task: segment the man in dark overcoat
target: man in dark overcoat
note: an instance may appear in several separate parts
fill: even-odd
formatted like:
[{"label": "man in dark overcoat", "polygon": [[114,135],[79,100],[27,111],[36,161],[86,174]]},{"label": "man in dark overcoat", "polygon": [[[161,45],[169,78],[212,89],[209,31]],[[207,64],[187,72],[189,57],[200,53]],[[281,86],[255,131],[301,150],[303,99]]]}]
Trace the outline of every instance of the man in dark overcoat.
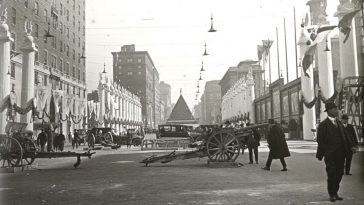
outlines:
[{"label": "man in dark overcoat", "polygon": [[[349,118],[347,114],[343,114],[341,118],[342,123],[343,123],[345,134],[347,134],[350,139],[352,142],[355,149],[358,149],[358,140],[356,132],[353,126],[354,125],[349,124],[348,122]],[[351,163],[353,154],[353,152],[350,152],[348,156],[346,156],[345,161],[345,175],[352,175],[350,172],[351,167]]]},{"label": "man in dark overcoat", "polygon": [[258,164],[258,146],[260,146],[260,141],[261,137],[260,134],[256,128],[254,128],[252,129],[252,133],[253,134],[249,135],[247,142],[247,146],[249,151],[249,164],[253,164],[253,154],[254,152],[255,160],[256,164]]},{"label": "man in dark overcoat", "polygon": [[37,144],[40,145],[41,149],[41,152],[44,152],[45,150],[45,145],[47,141],[47,136],[43,129],[42,129],[40,134],[38,136],[37,140]]},{"label": "man in dark overcoat", "polygon": [[338,195],[339,186],[344,172],[344,163],[345,157],[349,155],[352,151],[353,146],[351,140],[345,133],[343,124],[337,119],[339,111],[335,103],[329,102],[325,104],[325,112],[327,112],[328,117],[319,124],[317,136],[317,141],[318,145],[317,149],[316,158],[321,161],[323,158],[326,165],[327,181],[327,188],[329,196],[329,200],[333,202],[337,200],[343,200],[343,198]]},{"label": "man in dark overcoat", "polygon": [[283,169],[280,171],[287,171],[287,166],[284,158],[290,156],[290,153],[285,139],[285,135],[282,128],[278,125],[277,125],[273,119],[269,119],[269,125],[267,135],[267,141],[269,149],[270,149],[268,158],[265,167],[262,167],[263,170],[265,170],[269,171],[273,159],[280,159]]}]

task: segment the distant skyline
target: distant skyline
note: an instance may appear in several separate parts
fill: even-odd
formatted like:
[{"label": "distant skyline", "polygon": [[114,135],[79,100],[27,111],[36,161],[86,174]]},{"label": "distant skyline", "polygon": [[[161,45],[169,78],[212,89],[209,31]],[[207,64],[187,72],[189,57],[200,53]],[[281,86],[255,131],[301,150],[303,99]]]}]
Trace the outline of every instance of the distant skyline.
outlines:
[{"label": "distant skyline", "polygon": [[[201,74],[204,81],[200,81],[200,90],[199,99],[203,91],[206,81],[215,80],[220,80],[229,67],[238,65],[239,62],[249,59],[257,60],[257,46],[263,40],[270,39],[274,41],[271,50],[272,82],[278,78],[277,65],[276,26],[279,31],[279,49],[280,65],[284,78],[286,69],[283,19],[286,18],[287,41],[287,52],[289,72],[289,81],[296,79],[294,43],[293,8],[296,7],[297,35],[297,41],[300,34],[300,24],[302,19],[309,10],[306,1],[298,0],[232,0],[226,1],[210,0],[86,0],[86,56],[87,82],[89,91],[96,89],[99,77],[98,73],[102,72],[104,61],[106,65],[106,70],[109,76],[112,77],[112,52],[120,51],[121,46],[134,43],[137,51],[148,51],[160,75],[160,80],[170,84],[172,89],[172,103],[176,103],[182,89],[184,98],[191,110],[196,103],[195,99],[197,82],[202,60],[206,71]],[[331,24],[337,24],[337,19],[333,16],[339,1],[328,1],[327,9],[328,19]],[[211,13],[213,14],[216,33],[209,33]],[[208,56],[202,56],[206,41]]]}]

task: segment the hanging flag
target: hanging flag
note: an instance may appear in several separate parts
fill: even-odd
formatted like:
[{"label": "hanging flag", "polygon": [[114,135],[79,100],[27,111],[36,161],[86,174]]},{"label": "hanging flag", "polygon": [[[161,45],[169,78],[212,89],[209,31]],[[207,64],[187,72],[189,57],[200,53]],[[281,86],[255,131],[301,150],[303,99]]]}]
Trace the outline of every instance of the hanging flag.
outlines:
[{"label": "hanging flag", "polygon": [[263,49],[262,54],[263,61],[264,63],[267,62],[267,61],[269,54],[270,49],[273,43],[273,41],[271,40],[262,40],[263,46],[262,44]]},{"label": "hanging flag", "polygon": [[257,48],[258,60],[259,62],[262,58],[263,52],[263,45],[257,45]]},{"label": "hanging flag", "polygon": [[309,74],[307,73],[307,69],[312,65],[314,53],[316,49],[316,45],[324,40],[332,30],[336,28],[338,26],[328,25],[322,26],[312,25],[314,26],[309,26],[304,28],[303,33],[305,36],[307,40],[306,45],[307,43],[307,49],[304,53],[304,56],[302,60],[302,64],[304,75],[310,78]]},{"label": "hanging flag", "polygon": [[316,49],[316,46],[311,46],[305,53],[304,58],[303,56],[302,64],[304,75],[308,77],[309,78],[310,78],[309,73],[308,75],[307,70],[311,65],[313,61],[314,54]]},{"label": "hanging flag", "polygon": [[339,22],[338,26],[340,31],[345,35],[345,39],[344,39],[343,43],[345,43],[349,37],[351,31],[351,27],[352,21],[356,14],[356,13],[360,11],[360,9],[355,9],[355,6],[351,11],[343,16]]}]

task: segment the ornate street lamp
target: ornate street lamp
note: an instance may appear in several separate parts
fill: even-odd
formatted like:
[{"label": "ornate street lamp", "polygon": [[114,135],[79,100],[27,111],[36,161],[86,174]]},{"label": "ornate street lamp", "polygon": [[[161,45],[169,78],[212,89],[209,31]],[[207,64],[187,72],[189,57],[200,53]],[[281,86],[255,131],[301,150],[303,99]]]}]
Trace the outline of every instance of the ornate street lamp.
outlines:
[{"label": "ornate street lamp", "polygon": [[55,36],[51,34],[50,33],[50,22],[48,22],[48,28],[46,34],[43,36],[46,38],[52,38]]},{"label": "ornate street lamp", "polygon": [[207,32],[215,32],[218,31],[213,28],[213,14],[211,14],[211,26],[209,31]]},{"label": "ornate street lamp", "polygon": [[85,48],[83,46],[82,50],[82,54],[80,58],[81,59],[86,59],[85,52]]},{"label": "ornate street lamp", "polygon": [[105,74],[107,73],[105,68],[106,66],[105,62],[104,64],[104,69],[102,73]]},{"label": "ornate street lamp", "polygon": [[200,74],[199,80],[203,80],[201,75],[201,71]]},{"label": "ornate street lamp", "polygon": [[323,50],[326,52],[331,50],[328,48],[328,41],[326,37],[326,48]]}]

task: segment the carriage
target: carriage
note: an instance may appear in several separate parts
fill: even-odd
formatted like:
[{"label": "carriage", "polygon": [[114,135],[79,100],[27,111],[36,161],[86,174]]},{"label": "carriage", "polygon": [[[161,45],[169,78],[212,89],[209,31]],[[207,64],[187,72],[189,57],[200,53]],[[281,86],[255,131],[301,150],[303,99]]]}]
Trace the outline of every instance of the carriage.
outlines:
[{"label": "carriage", "polygon": [[247,142],[249,136],[253,134],[253,129],[265,129],[269,124],[260,124],[258,125],[253,125],[236,129],[232,128],[219,128],[215,127],[215,130],[211,130],[211,132],[207,132],[201,133],[200,137],[196,138],[200,140],[193,142],[188,147],[195,148],[195,150],[181,153],[174,151],[166,155],[157,156],[153,155],[141,161],[143,163],[148,167],[148,164],[157,162],[166,163],[179,159],[184,159],[208,157],[209,161],[216,162],[235,162],[239,155],[241,150],[245,150]]},{"label": "carriage", "polygon": [[32,131],[24,130],[26,123],[8,122],[5,132],[8,134],[0,136],[0,166],[4,168],[11,167],[23,167],[27,165],[31,165],[35,160],[37,158],[50,158],[73,157],[77,157],[77,161],[74,165],[75,168],[79,166],[81,162],[81,157],[86,157],[90,158],[96,152],[90,153],[90,151],[81,153],[71,152],[40,152],[37,147],[35,142],[32,137],[33,133]]}]

